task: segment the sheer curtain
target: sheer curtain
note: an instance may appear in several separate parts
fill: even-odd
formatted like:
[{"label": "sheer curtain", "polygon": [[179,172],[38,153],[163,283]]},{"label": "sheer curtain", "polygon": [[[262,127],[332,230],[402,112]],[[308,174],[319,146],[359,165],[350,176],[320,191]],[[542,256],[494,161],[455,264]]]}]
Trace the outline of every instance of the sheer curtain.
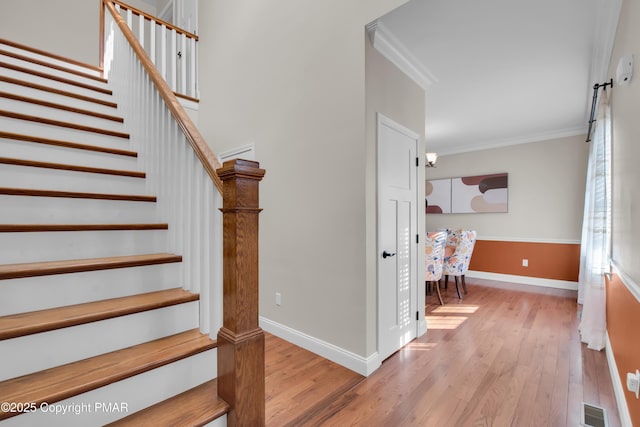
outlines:
[{"label": "sheer curtain", "polygon": [[590,150],[587,175],[580,264],[578,302],[583,304],[580,328],[582,341],[591,349],[600,350],[605,347],[606,335],[605,292],[604,272],[610,272],[609,261],[611,250],[611,124],[608,94],[606,88],[600,94],[597,117]]}]

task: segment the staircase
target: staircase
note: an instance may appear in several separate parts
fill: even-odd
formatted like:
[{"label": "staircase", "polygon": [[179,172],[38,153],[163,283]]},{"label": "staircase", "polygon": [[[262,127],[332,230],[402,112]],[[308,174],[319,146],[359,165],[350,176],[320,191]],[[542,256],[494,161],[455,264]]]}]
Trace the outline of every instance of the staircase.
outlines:
[{"label": "staircase", "polygon": [[0,427],[19,426],[168,425],[225,425],[229,405],[217,396],[217,341],[199,331],[208,329],[201,324],[201,303],[199,294],[183,289],[182,254],[169,252],[168,235],[173,225],[158,212],[159,197],[152,193],[137,153],[132,147],[127,118],[122,117],[108,81],[102,78],[99,70],[0,39],[0,257],[0,404]]}]

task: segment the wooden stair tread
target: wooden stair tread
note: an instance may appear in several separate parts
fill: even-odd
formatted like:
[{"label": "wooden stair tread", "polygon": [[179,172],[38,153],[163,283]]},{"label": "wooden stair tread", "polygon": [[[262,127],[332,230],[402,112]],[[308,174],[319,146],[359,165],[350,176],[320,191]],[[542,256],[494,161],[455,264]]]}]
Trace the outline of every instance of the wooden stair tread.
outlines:
[{"label": "wooden stair tread", "polygon": [[51,232],[74,231],[111,231],[126,230],[130,231],[137,230],[168,230],[168,223],[150,223],[128,224],[121,224],[0,224],[0,232]]},{"label": "wooden stair tread", "polygon": [[23,73],[32,75],[54,81],[78,87],[107,95],[112,95],[112,91],[109,89],[103,88],[69,79],[51,74],[34,70],[29,68],[19,66],[2,61],[0,61],[0,67],[9,69]]},{"label": "wooden stair tread", "polygon": [[100,113],[93,111],[74,107],[66,105],[43,100],[25,96],[2,91],[0,91],[0,97],[13,100],[42,106],[46,107],[70,112],[98,118],[116,122],[123,123],[125,120],[121,117]]},{"label": "wooden stair tread", "polygon": [[1,131],[0,132],[0,138],[13,139],[11,140],[37,143],[74,149],[98,152],[131,157],[137,157],[137,153],[133,151],[127,150],[96,146],[78,143],[47,138]]},{"label": "wooden stair tread", "polygon": [[5,279],[19,278],[90,271],[132,267],[178,262],[182,262],[182,257],[178,255],[163,253],[152,254],[110,257],[71,260],[25,263],[0,265],[0,280]]},{"label": "wooden stair tread", "polygon": [[112,318],[198,300],[199,296],[179,288],[166,290],[73,305],[5,316],[0,317],[0,340],[14,338]]},{"label": "wooden stair tread", "polygon": [[112,108],[117,108],[117,103],[88,96],[43,85],[15,78],[0,75],[0,81],[31,88],[52,93],[59,95],[73,98],[88,102],[100,104]]},{"label": "wooden stair tread", "polygon": [[150,407],[107,425],[113,427],[139,426],[143,425],[154,426],[201,426],[211,422],[229,411],[229,405],[217,395],[217,379],[213,379],[200,385]]},{"label": "wooden stair tread", "polygon": [[0,110],[0,116],[21,120],[28,121],[72,129],[88,132],[111,136],[124,139],[129,139],[130,135],[128,133],[106,129],[82,125],[75,123],[44,118],[37,116],[30,115],[3,110]]},{"label": "wooden stair tread", "polygon": [[124,176],[138,178],[145,178],[146,174],[143,172],[111,169],[85,166],[46,162],[19,159],[3,157],[0,157],[0,164],[7,164],[19,166],[33,167],[81,172],[111,175]]},{"label": "wooden stair tread", "polygon": [[32,196],[37,197],[77,198],[107,200],[129,201],[144,202],[156,202],[156,196],[136,195],[125,195],[119,194],[97,193],[75,192],[67,191],[45,190],[32,189],[0,187],[0,195]]},{"label": "wooden stair tread", "polygon": [[57,65],[41,60],[5,50],[0,48],[0,55],[4,55],[10,57],[34,64],[50,68],[89,79],[104,83],[107,83],[107,79],[97,76],[90,74],[85,73],[81,71]]},{"label": "wooden stair tread", "polygon": [[[206,335],[200,333],[198,328],[185,332],[123,349],[53,368],[0,382],[0,395],[5,402],[33,402],[39,407],[41,403],[46,402],[50,404],[83,393],[90,391],[193,355],[215,348],[217,343]],[[0,408],[0,420],[19,414],[3,412]]]}]

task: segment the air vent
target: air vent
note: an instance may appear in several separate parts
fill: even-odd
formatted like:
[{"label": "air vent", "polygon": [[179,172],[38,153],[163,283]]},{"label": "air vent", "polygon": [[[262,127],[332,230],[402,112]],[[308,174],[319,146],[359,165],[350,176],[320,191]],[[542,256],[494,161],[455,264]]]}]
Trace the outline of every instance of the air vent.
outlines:
[{"label": "air vent", "polygon": [[583,402],[582,409],[582,425],[586,427],[607,427],[606,409],[588,404]]}]

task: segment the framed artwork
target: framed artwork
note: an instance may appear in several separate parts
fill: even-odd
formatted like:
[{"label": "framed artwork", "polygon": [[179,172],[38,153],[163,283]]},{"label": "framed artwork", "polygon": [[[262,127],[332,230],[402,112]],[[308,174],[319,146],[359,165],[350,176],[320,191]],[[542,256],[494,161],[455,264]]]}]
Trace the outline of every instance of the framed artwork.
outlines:
[{"label": "framed artwork", "polygon": [[[494,174],[464,177],[458,178],[442,179],[427,181],[426,192],[427,213],[508,213],[508,173]],[[448,190],[449,194],[445,194]]]},{"label": "framed artwork", "polygon": [[451,213],[451,179],[441,179],[437,180],[426,181],[426,213]]}]

